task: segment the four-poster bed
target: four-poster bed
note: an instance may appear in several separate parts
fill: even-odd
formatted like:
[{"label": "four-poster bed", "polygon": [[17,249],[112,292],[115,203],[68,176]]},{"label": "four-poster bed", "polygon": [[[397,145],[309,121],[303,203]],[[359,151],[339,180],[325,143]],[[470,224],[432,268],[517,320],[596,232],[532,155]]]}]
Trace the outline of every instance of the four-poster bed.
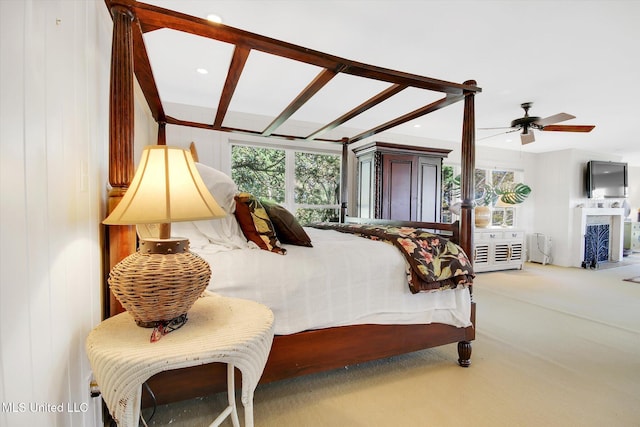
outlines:
[{"label": "four-poster bed", "polygon": [[[269,137],[332,142],[342,144],[343,159],[341,197],[343,220],[347,211],[347,159],[350,145],[401,124],[460,101],[464,102],[461,155],[462,177],[462,203],[460,220],[454,224],[412,223],[407,225],[437,230],[458,237],[458,243],[467,254],[472,254],[472,197],[475,148],[474,97],[480,90],[472,80],[458,84],[355,62],[175,12],[131,0],[105,0],[113,18],[110,109],[110,154],[108,211],[113,210],[125,192],[134,172],[133,151],[133,80],[135,75],[158,127],[158,144],[166,144],[166,124]],[[324,328],[276,336],[262,381],[267,382],[342,367],[347,365],[452,343],[458,343],[459,365],[470,366],[471,342],[475,337],[474,326],[458,327],[441,323],[423,324],[364,324]],[[213,124],[199,123],[172,117],[165,114],[146,51],[143,34],[163,28],[184,32],[231,44],[235,46]],[[258,130],[224,126],[224,119],[247,59],[252,50],[314,65],[322,70],[316,77],[266,128]],[[328,82],[340,73],[388,83],[388,88],[308,135],[279,134],[276,130]],[[225,368],[214,364],[162,373],[152,378],[149,382],[160,403],[200,396],[223,390],[226,381]],[[338,128],[349,120],[408,88],[414,88],[443,94],[442,98],[353,136],[335,140],[326,137],[327,132]],[[107,229],[107,270],[136,249],[135,227],[130,226],[112,226]],[[123,310],[105,287],[105,317],[111,316]],[[471,302],[470,321],[475,325],[475,303]]]}]

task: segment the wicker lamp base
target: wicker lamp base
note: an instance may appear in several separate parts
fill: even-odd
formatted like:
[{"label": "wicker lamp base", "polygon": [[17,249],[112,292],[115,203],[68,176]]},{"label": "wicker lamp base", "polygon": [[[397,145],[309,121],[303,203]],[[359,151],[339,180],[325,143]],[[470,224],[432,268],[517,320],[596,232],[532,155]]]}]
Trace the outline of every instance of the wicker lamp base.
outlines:
[{"label": "wicker lamp base", "polygon": [[205,260],[188,250],[188,240],[180,239],[168,239],[166,240],[143,240],[140,244],[140,250],[124,259],[112,269],[108,281],[110,288],[117,299],[134,318],[137,324],[142,327],[155,327],[161,322],[169,321],[186,313],[208,285],[211,275],[210,267]]}]

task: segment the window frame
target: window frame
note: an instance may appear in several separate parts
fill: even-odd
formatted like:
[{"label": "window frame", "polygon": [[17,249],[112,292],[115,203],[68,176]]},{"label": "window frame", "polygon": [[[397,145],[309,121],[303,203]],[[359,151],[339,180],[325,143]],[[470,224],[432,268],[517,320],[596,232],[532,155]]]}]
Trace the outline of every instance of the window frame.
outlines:
[{"label": "window frame", "polygon": [[284,202],[281,205],[295,215],[298,209],[335,209],[339,215],[341,203],[339,199],[335,205],[331,204],[314,205],[305,203],[295,203],[295,186],[296,182],[295,169],[295,154],[298,152],[304,153],[336,156],[340,161],[339,171],[337,177],[338,185],[341,186],[342,172],[343,162],[341,161],[342,151],[341,147],[332,148],[303,146],[298,144],[288,144],[284,141],[276,144],[272,143],[255,142],[235,140],[229,140],[229,165],[230,174],[233,174],[233,146],[239,146],[269,149],[284,150],[285,154]]},{"label": "window frame", "polygon": [[[518,209],[518,205],[512,205],[514,206],[504,207],[491,206],[492,215],[491,213],[492,222],[489,226],[498,227],[517,227]],[[513,173],[513,178],[514,182],[522,182],[524,172],[519,169],[496,167],[481,167],[475,166],[474,177],[478,171],[485,171],[486,182],[493,182],[493,172],[502,172]],[[451,167],[453,170],[453,177],[461,174],[461,166],[458,164],[443,164],[443,175],[445,167]],[[451,212],[452,222],[460,218],[455,213]],[[501,222],[494,221],[496,213],[500,213]],[[443,179],[442,198],[442,206],[444,206],[444,181]],[[505,215],[511,218],[511,223],[505,222]],[[444,217],[444,211],[440,213]],[[509,211],[512,214],[508,215]],[[456,201],[460,201],[458,198]]]}]

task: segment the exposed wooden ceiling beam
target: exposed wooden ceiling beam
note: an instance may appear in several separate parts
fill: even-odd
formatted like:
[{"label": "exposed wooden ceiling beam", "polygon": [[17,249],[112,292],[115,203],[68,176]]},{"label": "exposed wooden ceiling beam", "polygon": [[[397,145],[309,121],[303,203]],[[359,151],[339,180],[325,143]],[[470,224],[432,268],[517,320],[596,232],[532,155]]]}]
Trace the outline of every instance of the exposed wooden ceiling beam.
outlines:
[{"label": "exposed wooden ceiling beam", "polygon": [[[121,5],[133,12],[139,25],[134,25],[134,39],[135,71],[153,115],[156,121],[231,132],[238,132],[291,139],[304,139],[337,142],[341,140],[319,138],[322,134],[344,123],[408,87],[416,88],[445,93],[445,98],[384,123],[349,139],[349,144],[384,131],[461,100],[465,93],[482,92],[473,80],[460,84],[370,65],[342,58],[202,19],[133,0],[104,0],[109,5]],[[166,117],[153,75],[142,34],[164,28],[170,29],[233,44],[235,49],[213,124],[209,125],[184,121]],[[324,70],[306,87],[268,127],[261,132],[226,127],[222,125],[249,54],[252,49],[320,67]],[[287,120],[339,72],[390,83],[391,87],[377,95],[306,137],[289,135],[275,134],[275,130]]]},{"label": "exposed wooden ceiling beam", "polygon": [[[261,136],[263,132],[259,131],[225,126],[216,129],[213,124],[202,123],[178,119],[170,116],[166,116],[166,122],[167,124],[183,126],[203,129],[212,130],[216,130],[226,132],[239,133],[256,136]],[[299,136],[287,134],[274,133],[270,136],[272,137],[289,140],[301,139]],[[341,143],[340,139],[317,138],[316,141],[334,143]]]},{"label": "exposed wooden ceiling beam", "polygon": [[165,114],[154,77],[142,35],[141,27],[134,21],[132,27],[133,43],[134,47],[133,51],[134,59],[134,71],[151,111],[152,115],[157,122],[165,122]]},{"label": "exposed wooden ceiling beam", "polygon": [[221,128],[226,114],[232,98],[247,60],[250,53],[250,49],[240,46],[236,46],[227,75],[224,87],[218,106],[216,116],[214,122],[214,128]]},{"label": "exposed wooden ceiling beam", "polygon": [[407,86],[395,84],[376,95],[335,120],[312,133],[305,138],[308,140],[312,140],[329,131],[343,124],[362,113],[388,99],[407,88]]},{"label": "exposed wooden ceiling beam", "polygon": [[478,92],[482,90],[476,86],[466,85],[375,66],[339,57],[260,35],[178,12],[131,0],[118,0],[113,2],[128,4],[140,22],[144,32],[163,28],[168,28],[258,50],[275,55],[303,62],[327,69],[335,69],[344,66],[344,73],[395,83],[446,93],[461,94],[463,90]]},{"label": "exposed wooden ceiling beam", "polygon": [[273,132],[276,129],[286,121],[314,95],[332,79],[337,75],[337,71],[325,69],[319,73],[309,85],[302,91],[298,95],[272,123],[262,132],[262,136],[270,136]]},{"label": "exposed wooden ceiling beam", "polygon": [[350,144],[361,140],[397,126],[425,115],[459,101],[464,98],[464,95],[447,95],[447,96],[418,109],[392,120],[366,131],[349,139],[348,143]]}]

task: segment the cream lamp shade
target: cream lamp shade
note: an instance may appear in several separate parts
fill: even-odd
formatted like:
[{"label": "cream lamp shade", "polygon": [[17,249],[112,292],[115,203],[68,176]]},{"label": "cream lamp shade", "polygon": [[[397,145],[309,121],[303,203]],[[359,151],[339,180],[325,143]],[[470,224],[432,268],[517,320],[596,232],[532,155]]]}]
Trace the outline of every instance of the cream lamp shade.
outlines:
[{"label": "cream lamp shade", "polygon": [[208,190],[198,172],[194,161],[190,152],[181,148],[161,145],[146,146],[143,150],[140,162],[129,188],[120,202],[103,223],[109,225],[155,224],[208,219],[225,217],[226,213],[219,205]]},{"label": "cream lamp shade", "polygon": [[140,239],[138,250],[121,261],[111,269],[108,281],[111,290],[116,298],[133,317],[138,325],[144,327],[153,327],[152,342],[165,333],[183,325],[187,319],[187,312],[208,285],[212,270],[206,261],[189,250],[189,241],[184,238],[170,238],[170,222],[204,220],[224,217],[226,213],[215,200],[200,177],[191,153],[181,148],[160,145],[145,147],[138,167],[129,188],[120,202],[103,223],[109,225],[160,224],[160,237]]}]

